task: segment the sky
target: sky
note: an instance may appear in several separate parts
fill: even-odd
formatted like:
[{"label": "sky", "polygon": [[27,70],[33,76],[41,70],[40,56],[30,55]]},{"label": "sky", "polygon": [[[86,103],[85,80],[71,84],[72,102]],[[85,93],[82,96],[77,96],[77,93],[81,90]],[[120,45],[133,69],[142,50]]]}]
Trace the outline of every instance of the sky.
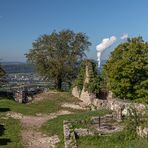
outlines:
[{"label": "sky", "polygon": [[131,37],[139,36],[139,35],[143,37],[145,41],[148,41],[148,0],[0,0],[0,57],[1,61],[26,61],[24,54],[28,52],[32,47],[32,42],[40,36],[44,34],[50,34],[53,30],[60,31],[66,29],[70,29],[76,32],[84,32],[88,36],[90,41],[92,45],[87,53],[88,58],[97,59],[96,50],[96,46],[101,42],[103,38],[108,38],[114,35],[118,40],[102,54],[102,59],[106,59],[109,55],[110,51],[113,51],[116,46],[121,42],[121,37],[123,34],[127,34]]}]

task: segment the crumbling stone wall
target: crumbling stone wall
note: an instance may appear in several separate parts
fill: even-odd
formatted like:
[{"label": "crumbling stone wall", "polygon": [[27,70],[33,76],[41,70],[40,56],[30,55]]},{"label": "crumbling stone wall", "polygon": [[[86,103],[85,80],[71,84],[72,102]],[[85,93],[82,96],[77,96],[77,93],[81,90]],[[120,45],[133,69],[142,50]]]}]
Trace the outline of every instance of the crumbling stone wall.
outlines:
[{"label": "crumbling stone wall", "polygon": [[18,90],[20,91],[16,91],[14,95],[14,98],[16,102],[23,103],[27,103],[33,100],[33,97],[32,96],[28,94],[28,91]]},{"label": "crumbling stone wall", "polygon": [[84,103],[88,105],[92,104],[92,103],[96,98],[96,94],[92,93],[91,93],[87,90],[86,85],[89,84],[90,80],[90,72],[89,67],[90,67],[92,66],[90,61],[86,61],[85,76],[83,77],[85,77],[83,86],[82,90],[78,90],[80,89],[76,86],[72,89],[72,95],[78,98],[84,102],[86,102]]},{"label": "crumbling stone wall", "polygon": [[[114,120],[117,118],[113,115],[115,114],[108,114],[104,116],[95,116],[88,120],[81,120],[65,121],[63,122],[64,136],[65,148],[77,148],[77,138],[86,136],[103,135],[107,135],[116,132],[122,131],[124,128],[124,126],[117,125],[118,122]],[[84,128],[75,128],[75,125],[78,125],[76,124],[81,125],[88,125]]]},{"label": "crumbling stone wall", "polygon": [[75,97],[80,99],[81,92],[77,86],[75,86],[72,90],[72,95]]},{"label": "crumbling stone wall", "polygon": [[[133,103],[118,99],[113,96],[112,92],[108,92],[108,94],[106,98],[102,100],[103,99],[100,99],[96,98],[96,95],[92,93],[89,93],[86,88],[85,89],[87,82],[88,84],[90,80],[89,71],[89,67],[90,66],[86,65],[85,77],[82,91],[79,90],[77,86],[74,87],[72,91],[72,95],[78,98],[83,101],[86,106],[89,105],[95,106],[97,108],[106,108],[111,110],[114,111],[116,118],[116,120],[122,120],[123,117],[129,115],[129,111],[131,107],[136,109],[138,111],[136,112],[141,112],[148,108],[148,105],[145,104]],[[138,127],[136,132],[140,137],[145,138],[145,137],[148,138],[148,128],[144,127]],[[76,129],[76,131],[78,134],[79,135],[89,135],[89,131],[86,129]]]},{"label": "crumbling stone wall", "polygon": [[74,131],[72,127],[72,126],[71,122],[67,121],[63,121],[63,126],[64,134],[64,138],[65,148],[77,148],[76,139]]},{"label": "crumbling stone wall", "polygon": [[109,92],[106,98],[102,100],[103,99],[100,99],[96,98],[96,94],[90,93],[88,92],[86,88],[86,84],[89,83],[90,79],[89,72],[89,68],[91,66],[86,64],[85,73],[85,78],[83,88],[81,92],[76,85],[72,91],[72,95],[78,98],[83,101],[86,105],[93,105],[97,107],[95,108],[106,108],[115,111],[119,120],[123,118],[121,117],[124,116],[128,115],[128,111],[131,106],[135,108],[137,111],[141,111],[147,108],[148,106],[148,105],[145,104],[133,103],[121,100],[117,98],[114,98],[114,97],[112,93],[113,92]]},{"label": "crumbling stone wall", "polygon": [[139,126],[138,128],[137,126],[137,134],[141,137],[147,139],[148,142],[148,128]]}]

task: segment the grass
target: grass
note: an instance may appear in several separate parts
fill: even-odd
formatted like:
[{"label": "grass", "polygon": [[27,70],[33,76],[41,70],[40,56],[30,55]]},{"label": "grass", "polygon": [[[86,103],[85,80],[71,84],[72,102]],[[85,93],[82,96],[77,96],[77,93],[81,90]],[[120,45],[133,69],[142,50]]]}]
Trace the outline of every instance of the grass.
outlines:
[{"label": "grass", "polygon": [[69,93],[65,92],[56,92],[58,93],[54,93],[47,95],[45,95],[43,96],[47,98],[41,101],[29,104],[24,104],[18,103],[12,100],[4,99],[0,99],[0,108],[8,108],[12,111],[24,114],[25,115],[35,115],[37,113],[50,113],[58,111],[61,109],[64,109],[61,106],[62,103],[67,102],[74,102],[79,101],[76,98],[72,97]]},{"label": "grass", "polygon": [[128,139],[128,136],[125,134],[129,134],[124,131],[121,132],[112,134],[111,136],[91,136],[81,137],[78,139],[77,140],[78,148],[99,148],[97,147],[102,148],[147,148],[148,146],[148,142],[147,142],[142,139],[137,138],[133,139]]},{"label": "grass", "polygon": [[0,98],[0,147],[5,148],[22,148],[21,141],[20,143],[21,138],[20,135],[21,127],[19,121],[12,118],[9,118],[5,117],[5,112],[10,111],[21,113],[24,115],[34,115],[37,113],[48,113],[55,112],[59,110],[63,109],[61,106],[62,103],[67,102],[71,103],[74,102],[78,102],[78,100],[70,95],[69,93],[65,92],[57,92],[55,93],[51,93],[44,95],[46,94],[41,94],[41,95],[46,98],[42,100],[41,101],[28,104],[23,104],[15,102],[15,101],[4,98]]},{"label": "grass", "polygon": [[136,127],[141,123],[137,123],[139,117],[135,115],[133,111],[132,113],[129,117],[124,119],[121,124],[123,124],[125,126],[124,130],[120,132],[114,133],[108,136],[98,136],[100,135],[93,136],[79,137],[81,138],[77,139],[78,148],[99,148],[97,147],[102,148],[147,148],[148,146],[148,141],[147,141],[143,139],[138,136],[137,137],[136,131]]},{"label": "grass", "polygon": [[7,119],[3,119],[2,116],[3,115],[0,115],[1,119],[0,117],[0,147],[3,148],[23,148],[23,147],[20,141],[21,139],[20,132],[21,128],[20,124],[18,120],[15,120],[11,118]]},{"label": "grass", "polygon": [[69,115],[64,115],[60,116],[57,118],[50,120],[42,126],[41,130],[45,133],[49,135],[49,136],[56,135],[54,134],[58,135],[61,140],[61,141],[58,146],[60,148],[64,147],[63,134],[63,120],[72,120],[70,121],[79,120],[85,120],[83,119],[87,120],[91,117],[93,116],[104,115],[110,112],[107,110],[105,110],[101,109],[103,110],[82,112]]},{"label": "grass", "polygon": [[[58,111],[62,109],[61,104],[65,103],[65,102],[69,103],[73,103],[78,101],[76,98],[72,97],[69,93],[63,92],[55,92],[57,93],[52,93],[48,95],[43,94],[44,100],[37,102],[28,104],[24,104],[18,103],[12,100],[4,99],[5,98],[0,99],[0,112],[4,112],[7,111],[11,110],[12,111],[21,113],[25,115],[34,115],[37,113],[50,113]],[[110,136],[96,136],[90,137],[92,136],[81,137],[77,140],[78,146],[78,148],[132,148],[147,148],[148,143],[138,138],[132,138],[128,137],[128,133],[125,133],[128,131],[122,131],[124,132],[115,133]],[[93,116],[104,115],[110,112],[110,111],[101,109],[103,110],[93,111],[86,111],[76,112],[76,109],[74,114],[67,115],[63,115],[51,120],[50,120],[42,126],[40,130],[50,136],[57,134],[59,137],[61,141],[58,145],[59,148],[64,148],[63,133],[63,120],[69,120],[73,121],[78,120],[87,120],[91,118]],[[15,120],[11,118],[6,119],[0,118],[0,145],[3,141],[3,143],[0,147],[5,148],[22,148],[21,142],[20,141],[20,135],[21,127],[18,120]],[[87,125],[79,124],[75,126],[78,127],[84,127]],[[4,116],[4,114],[0,113],[0,117]],[[6,144],[4,145],[4,141]]]}]

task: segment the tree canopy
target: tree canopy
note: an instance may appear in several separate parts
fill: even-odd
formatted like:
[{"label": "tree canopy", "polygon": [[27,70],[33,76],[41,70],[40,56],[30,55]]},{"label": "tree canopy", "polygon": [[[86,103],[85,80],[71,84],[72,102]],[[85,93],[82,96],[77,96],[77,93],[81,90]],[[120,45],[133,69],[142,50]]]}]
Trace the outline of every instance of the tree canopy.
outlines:
[{"label": "tree canopy", "polygon": [[80,32],[76,33],[70,30],[62,30],[64,31],[57,32],[55,31],[48,35],[48,34],[43,35],[36,40],[32,45],[32,49],[25,55],[30,63],[34,64],[37,70],[41,75],[45,76],[50,79],[54,80],[56,90],[57,89],[61,89],[62,83],[63,82],[67,82],[71,83],[71,80],[75,77],[77,73],[78,65],[85,56],[85,51],[88,50],[88,49],[91,44],[88,40],[88,38],[85,34]]},{"label": "tree canopy", "polygon": [[138,38],[134,38],[128,39],[128,41],[119,45],[112,53],[107,63],[104,67],[103,72],[104,78],[107,84],[107,88],[113,92],[116,96],[122,99],[128,99],[133,100],[137,99],[143,101],[148,102],[148,43],[143,41],[142,37],[136,37]]},{"label": "tree canopy", "polygon": [[1,67],[0,65],[0,78],[4,76],[5,74],[5,72]]}]

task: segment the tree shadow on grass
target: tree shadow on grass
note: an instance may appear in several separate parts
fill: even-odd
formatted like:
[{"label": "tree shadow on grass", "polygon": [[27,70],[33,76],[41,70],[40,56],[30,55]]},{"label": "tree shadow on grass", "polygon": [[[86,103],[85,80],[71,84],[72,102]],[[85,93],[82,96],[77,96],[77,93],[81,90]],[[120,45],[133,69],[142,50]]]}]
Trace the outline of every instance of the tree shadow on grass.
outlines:
[{"label": "tree shadow on grass", "polygon": [[10,108],[0,108],[0,112],[5,112],[10,111]]},{"label": "tree shadow on grass", "polygon": [[[0,145],[6,145],[10,142],[12,141],[8,138],[0,138]],[[6,130],[4,126],[5,125],[1,125],[0,123],[0,136],[2,136],[3,135],[5,130]]]},{"label": "tree shadow on grass", "polygon": [[0,138],[0,145],[6,145],[12,141],[8,138]]},{"label": "tree shadow on grass", "polygon": [[14,96],[13,92],[4,91],[0,91],[0,99],[3,99],[14,100]]},{"label": "tree shadow on grass", "polygon": [[0,136],[2,136],[3,135],[5,130],[6,130],[4,126],[5,125],[1,125],[0,123]]}]

